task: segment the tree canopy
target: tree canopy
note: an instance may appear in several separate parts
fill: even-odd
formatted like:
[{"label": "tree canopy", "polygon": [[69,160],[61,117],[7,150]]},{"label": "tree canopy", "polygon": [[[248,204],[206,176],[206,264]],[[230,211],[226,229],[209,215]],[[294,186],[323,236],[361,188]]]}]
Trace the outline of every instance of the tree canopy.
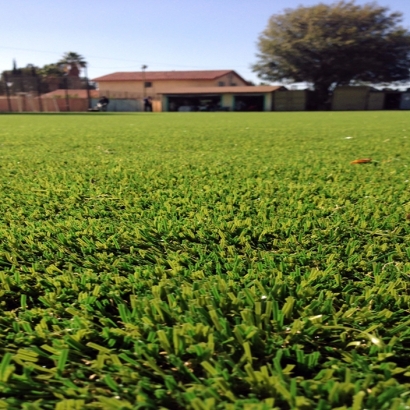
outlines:
[{"label": "tree canopy", "polygon": [[79,70],[87,66],[87,63],[83,56],[75,52],[67,52],[63,54],[60,60],[54,63],[47,64],[42,67],[38,67],[32,64],[28,64],[26,67],[18,68],[16,63],[17,62],[13,61],[13,70],[4,70],[2,74],[4,77],[4,74],[11,76],[20,75],[34,75],[32,76],[38,75],[41,77],[63,77],[74,64]]},{"label": "tree canopy", "polygon": [[37,70],[37,74],[41,76],[42,77],[61,77],[64,75],[64,71],[59,65],[55,63],[50,63],[52,64],[47,64]]},{"label": "tree canopy", "polygon": [[311,83],[316,91],[324,95],[334,86],[346,85],[356,81],[376,83],[408,80],[410,76],[410,32],[401,26],[402,14],[398,12],[390,12],[389,8],[380,6],[375,3],[358,5],[353,1],[340,1],[332,4],[320,4],[313,6],[300,6],[294,9],[287,9],[281,14],[271,16],[265,30],[261,33],[258,43],[258,60],[253,69],[261,79],[269,81],[290,81]]},{"label": "tree canopy", "polygon": [[75,52],[66,52],[63,56],[58,62],[57,64],[65,68],[65,69],[69,69],[73,65],[77,67],[80,72],[81,67],[82,68],[83,68],[87,66],[87,62],[85,61],[84,57],[79,54]]},{"label": "tree canopy", "polygon": [[[17,67],[16,61],[13,61],[13,69],[2,71],[0,78],[0,84],[6,81],[11,84],[10,88],[12,92],[35,91],[48,92],[50,81],[53,80],[53,84],[60,82],[60,86],[64,85],[63,81],[70,73],[74,67],[78,69],[75,75],[79,75],[81,68],[87,67],[87,63],[83,56],[74,52],[66,52],[59,61],[39,67],[29,63],[26,67]],[[91,87],[84,78],[81,81],[89,87]],[[0,93],[3,91],[0,88]]]}]

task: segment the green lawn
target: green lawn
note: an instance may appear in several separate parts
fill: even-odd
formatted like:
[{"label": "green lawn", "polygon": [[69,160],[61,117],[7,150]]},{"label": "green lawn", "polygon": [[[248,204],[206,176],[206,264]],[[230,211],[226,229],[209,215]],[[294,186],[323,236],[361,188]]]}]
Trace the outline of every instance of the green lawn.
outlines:
[{"label": "green lawn", "polygon": [[[240,113],[0,115],[0,409],[70,409],[314,410],[401,410],[410,409],[410,218],[410,121],[408,112]],[[357,158],[373,158],[370,164],[350,165]]]}]

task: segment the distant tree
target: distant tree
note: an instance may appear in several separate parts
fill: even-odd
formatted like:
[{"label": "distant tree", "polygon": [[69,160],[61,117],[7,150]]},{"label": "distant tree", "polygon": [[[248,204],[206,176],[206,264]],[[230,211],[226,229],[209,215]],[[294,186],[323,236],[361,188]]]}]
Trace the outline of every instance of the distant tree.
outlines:
[{"label": "distant tree", "polygon": [[87,66],[87,63],[83,56],[77,53],[73,52],[69,51],[71,52],[66,52],[63,56],[57,63],[60,67],[62,67],[64,71],[69,71],[72,66],[76,66],[79,71],[83,68]]},{"label": "distant tree", "polygon": [[55,63],[51,63],[53,64],[49,64],[45,65],[37,70],[38,74],[43,77],[61,77],[64,75],[64,71],[61,66]]},{"label": "distant tree", "polygon": [[375,3],[356,5],[354,1],[341,1],[331,4],[319,4],[315,6],[300,6],[294,9],[287,9],[281,14],[271,16],[266,29],[261,34],[258,41],[259,61],[252,67],[261,79],[269,81],[311,82],[321,102],[326,101],[329,91],[333,87],[360,81],[375,83],[409,80],[410,74],[410,33],[400,25],[402,14],[397,12],[391,13],[387,7],[379,6]]},{"label": "distant tree", "polygon": [[27,64],[26,67],[17,67],[15,60],[13,63],[13,68],[10,70],[6,70],[2,72],[2,79],[4,79],[4,76],[13,77],[17,77],[22,76],[26,77],[30,76],[34,77],[37,76],[45,78],[46,77],[61,77],[64,75],[64,71],[61,66],[55,63],[49,64],[42,67],[38,67],[32,64]]},{"label": "distant tree", "polygon": [[[25,67],[18,67],[14,59],[12,69],[1,72],[1,85],[0,94],[4,94],[4,89],[6,82],[10,84],[9,89],[12,93],[23,92],[38,92],[45,93],[51,91],[56,88],[63,88],[67,87],[67,78],[64,74],[76,72],[75,76],[77,76],[82,68],[86,67],[87,63],[82,55],[74,52],[69,52],[64,54],[58,62],[47,64],[42,67],[38,67],[30,63]],[[85,78],[76,79],[75,87],[80,88],[87,88],[87,81]],[[89,84],[88,88],[95,89],[95,84]]]},{"label": "distant tree", "polygon": [[32,64],[28,64],[24,67],[17,67],[17,63],[13,60],[13,68],[10,70],[4,70],[1,75],[3,80],[5,76],[11,77],[26,76],[36,76],[37,74],[38,67]]},{"label": "distant tree", "polygon": [[39,68],[32,64],[28,64],[24,67],[18,67],[16,62],[13,60],[13,68],[10,70],[4,70],[1,74],[1,81],[3,84],[2,90],[5,86],[4,83],[7,83],[9,87],[9,91],[12,93],[21,92],[27,92],[38,91],[38,72]]}]

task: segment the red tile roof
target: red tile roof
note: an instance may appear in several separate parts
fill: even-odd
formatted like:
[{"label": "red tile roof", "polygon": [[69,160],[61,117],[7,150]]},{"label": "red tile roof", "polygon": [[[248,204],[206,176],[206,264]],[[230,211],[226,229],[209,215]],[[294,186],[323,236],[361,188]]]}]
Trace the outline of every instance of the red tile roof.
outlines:
[{"label": "red tile roof", "polygon": [[[68,89],[67,92],[70,98],[87,98],[87,90],[81,89]],[[64,89],[58,89],[51,92],[42,95],[42,97],[49,98],[62,97],[64,98],[66,94],[66,90]],[[93,98],[99,98],[99,91],[97,90],[90,90],[90,97]]]},{"label": "red tile roof", "polygon": [[134,72],[118,72],[110,74],[93,79],[93,81],[99,82],[112,81],[149,81],[172,80],[213,80],[229,73],[233,73],[244,81],[234,70],[203,70],[201,71],[148,71],[143,73],[142,71]]}]

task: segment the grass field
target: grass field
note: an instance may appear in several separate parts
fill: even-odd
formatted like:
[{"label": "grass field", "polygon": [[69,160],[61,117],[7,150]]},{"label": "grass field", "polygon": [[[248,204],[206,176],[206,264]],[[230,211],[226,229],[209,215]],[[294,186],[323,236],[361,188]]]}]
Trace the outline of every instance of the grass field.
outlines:
[{"label": "grass field", "polygon": [[[410,219],[410,122],[408,112],[324,113],[268,113],[0,115],[0,238],[0,409],[132,409],[253,410],[410,409]],[[373,163],[351,166],[350,161],[371,156]]]}]

